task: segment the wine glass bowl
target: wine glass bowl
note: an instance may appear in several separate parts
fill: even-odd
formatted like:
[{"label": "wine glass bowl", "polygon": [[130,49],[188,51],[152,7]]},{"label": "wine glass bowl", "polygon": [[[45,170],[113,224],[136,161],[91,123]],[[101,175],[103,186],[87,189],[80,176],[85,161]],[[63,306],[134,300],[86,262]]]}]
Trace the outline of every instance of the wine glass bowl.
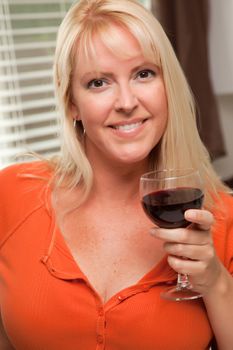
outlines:
[{"label": "wine glass bowl", "polygon": [[[142,206],[146,214],[154,224],[162,228],[170,229],[186,227],[191,224],[185,219],[184,214],[187,209],[201,209],[204,197],[203,188],[203,183],[199,171],[191,168],[189,169],[169,169],[158,171],[153,171],[142,175],[140,179],[140,194]],[[163,298],[175,300],[184,300],[195,299],[202,296],[198,293],[193,291],[187,275],[178,275],[178,282],[176,287],[162,293]]]}]

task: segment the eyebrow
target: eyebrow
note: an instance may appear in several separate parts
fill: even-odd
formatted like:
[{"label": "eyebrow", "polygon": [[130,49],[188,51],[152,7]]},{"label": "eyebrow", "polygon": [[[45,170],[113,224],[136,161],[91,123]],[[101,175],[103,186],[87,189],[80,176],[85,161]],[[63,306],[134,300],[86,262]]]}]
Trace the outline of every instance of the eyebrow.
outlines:
[{"label": "eyebrow", "polygon": [[[94,71],[89,71],[86,73],[81,77],[81,81],[82,81],[88,78],[88,76],[96,76],[97,78],[102,76],[106,76],[111,78],[115,75],[114,74],[113,72],[93,70]],[[138,65],[137,66],[133,68],[132,73],[134,73],[143,68],[143,67],[147,68],[147,66],[153,66],[153,67],[158,69],[159,68],[155,63],[149,62],[143,62],[142,64]]]}]

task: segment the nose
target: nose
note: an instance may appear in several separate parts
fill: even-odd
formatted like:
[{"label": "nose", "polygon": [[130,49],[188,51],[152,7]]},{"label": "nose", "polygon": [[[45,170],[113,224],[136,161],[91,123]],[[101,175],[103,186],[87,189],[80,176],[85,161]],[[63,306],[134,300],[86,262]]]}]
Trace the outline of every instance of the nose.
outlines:
[{"label": "nose", "polygon": [[115,102],[115,110],[118,112],[129,114],[138,106],[138,99],[133,91],[132,87],[128,84],[124,84],[120,86],[119,85],[117,96]]}]

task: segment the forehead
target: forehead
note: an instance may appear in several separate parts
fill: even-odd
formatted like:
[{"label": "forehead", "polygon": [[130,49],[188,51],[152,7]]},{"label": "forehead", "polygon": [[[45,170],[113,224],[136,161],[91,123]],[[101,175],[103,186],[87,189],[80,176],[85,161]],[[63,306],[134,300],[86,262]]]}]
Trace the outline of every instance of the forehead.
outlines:
[{"label": "forehead", "polygon": [[121,26],[117,25],[110,25],[104,30],[100,30],[93,33],[87,33],[81,37],[76,48],[75,59],[75,69],[73,70],[81,69],[83,65],[92,65],[92,68],[98,70],[98,66],[106,59],[110,60],[111,57],[113,61],[117,61],[134,59],[138,57],[142,58],[143,57],[150,61],[154,61],[155,59],[154,55],[152,55],[152,52],[145,52],[141,44],[129,30]]}]

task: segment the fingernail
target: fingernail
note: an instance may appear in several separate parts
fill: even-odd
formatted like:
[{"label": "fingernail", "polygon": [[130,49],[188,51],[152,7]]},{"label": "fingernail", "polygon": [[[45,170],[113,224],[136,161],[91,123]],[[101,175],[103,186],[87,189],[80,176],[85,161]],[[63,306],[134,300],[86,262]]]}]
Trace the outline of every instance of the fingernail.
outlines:
[{"label": "fingernail", "polygon": [[192,219],[196,216],[196,212],[194,210],[190,209],[186,211],[185,214],[185,219],[190,220],[188,219]]}]

